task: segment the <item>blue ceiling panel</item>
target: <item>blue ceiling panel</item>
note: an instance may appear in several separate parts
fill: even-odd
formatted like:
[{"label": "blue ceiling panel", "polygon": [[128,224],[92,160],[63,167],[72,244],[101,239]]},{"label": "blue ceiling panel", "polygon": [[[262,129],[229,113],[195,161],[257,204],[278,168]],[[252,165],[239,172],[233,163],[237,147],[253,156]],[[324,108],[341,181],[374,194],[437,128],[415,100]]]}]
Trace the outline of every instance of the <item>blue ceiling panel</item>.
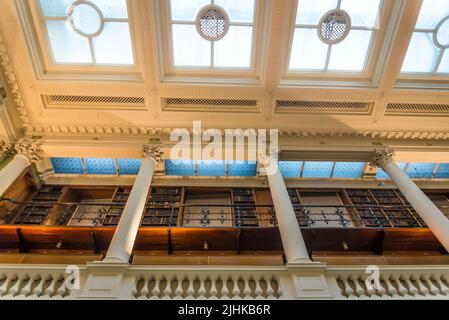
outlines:
[{"label": "blue ceiling panel", "polygon": [[337,162],[334,169],[333,174],[333,178],[348,178],[357,179],[362,177],[366,164],[365,162]]},{"label": "blue ceiling panel", "polygon": [[306,161],[304,164],[303,172],[302,177],[305,178],[330,178],[331,176],[332,170],[334,163],[335,162],[326,162],[310,161]]},{"label": "blue ceiling panel", "polygon": [[449,163],[443,163],[439,165],[439,167],[435,173],[435,178],[449,178]]},{"label": "blue ceiling panel", "polygon": [[203,160],[199,160],[201,161],[197,161],[197,175],[200,176],[226,176],[226,163],[225,161]]},{"label": "blue ceiling panel", "polygon": [[194,162],[189,160],[165,160],[165,174],[169,176],[193,176],[195,175],[195,171]]},{"label": "blue ceiling panel", "polygon": [[97,175],[112,174],[117,174],[115,163],[114,159],[106,158],[85,158],[84,160],[86,168],[86,173],[89,174]]},{"label": "blue ceiling panel", "polygon": [[248,176],[256,176],[257,174],[257,162],[255,161],[230,161],[228,164],[228,176],[240,176],[244,177]]},{"label": "blue ceiling panel", "polygon": [[435,169],[436,165],[435,163],[410,163],[408,166],[406,173],[411,178],[432,178],[433,173]]},{"label": "blue ceiling panel", "polygon": [[279,168],[284,178],[299,178],[301,173],[302,161],[279,161]]},{"label": "blue ceiling panel", "polygon": [[82,164],[82,160],[79,158],[62,158],[59,157],[55,158],[50,158],[51,164],[52,162],[53,169],[56,174],[83,174],[84,172]]},{"label": "blue ceiling panel", "polygon": [[141,159],[117,159],[119,173],[122,175],[137,175],[140,169],[142,163]]}]

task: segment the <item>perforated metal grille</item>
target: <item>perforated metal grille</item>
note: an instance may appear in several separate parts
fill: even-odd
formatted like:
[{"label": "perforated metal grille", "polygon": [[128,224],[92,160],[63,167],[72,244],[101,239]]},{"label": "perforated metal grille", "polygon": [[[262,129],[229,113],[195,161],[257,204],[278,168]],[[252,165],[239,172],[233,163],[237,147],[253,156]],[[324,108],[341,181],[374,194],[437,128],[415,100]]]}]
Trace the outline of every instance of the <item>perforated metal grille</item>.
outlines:
[{"label": "perforated metal grille", "polygon": [[368,113],[372,110],[373,103],[365,102],[345,102],[323,101],[309,101],[287,100],[276,100],[276,108],[278,112],[304,113],[317,112],[342,113]]},{"label": "perforated metal grille", "polygon": [[201,9],[196,19],[196,24],[198,32],[200,36],[207,40],[212,41],[216,41],[222,39],[226,34],[229,28],[229,17],[225,10],[219,6],[215,5],[208,5]]},{"label": "perforated metal grille", "polygon": [[388,103],[386,109],[388,113],[392,114],[399,113],[397,114],[408,113],[406,114],[414,113],[425,114],[427,113],[432,114],[436,113],[449,115],[449,104],[423,104],[401,103]]},{"label": "perforated metal grille", "polygon": [[43,97],[47,105],[94,105],[109,106],[113,105],[118,106],[145,106],[145,97],[136,97],[114,96],[86,96],[64,95],[47,95]]},{"label": "perforated metal grille", "polygon": [[245,112],[251,112],[258,111],[258,101],[254,99],[204,99],[182,98],[163,98],[163,106],[164,110],[168,110],[177,111],[181,110],[184,111],[224,111],[233,110]]},{"label": "perforated metal grille", "polygon": [[318,33],[320,38],[324,43],[329,44],[335,44],[340,42],[344,40],[348,34],[350,30],[351,26],[351,19],[347,12],[340,9],[335,9],[337,10],[332,10],[325,14],[321,20],[318,27]]}]

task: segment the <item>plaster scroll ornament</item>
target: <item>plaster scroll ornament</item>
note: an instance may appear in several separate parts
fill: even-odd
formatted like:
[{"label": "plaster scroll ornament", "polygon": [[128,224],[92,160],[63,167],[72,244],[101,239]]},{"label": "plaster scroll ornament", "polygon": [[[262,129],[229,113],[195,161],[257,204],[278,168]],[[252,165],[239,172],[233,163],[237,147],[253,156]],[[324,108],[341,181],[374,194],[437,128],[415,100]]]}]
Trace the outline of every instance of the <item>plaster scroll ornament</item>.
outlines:
[{"label": "plaster scroll ornament", "polygon": [[16,143],[14,147],[17,154],[23,155],[27,157],[31,163],[35,163],[43,159],[43,152],[41,148],[41,142],[37,141],[22,141],[17,143]]},{"label": "plaster scroll ornament", "polygon": [[161,163],[162,161],[163,152],[159,146],[155,145],[150,145],[146,144],[142,146],[142,157],[150,157],[154,159],[157,163]]},{"label": "plaster scroll ornament", "polygon": [[387,163],[392,161],[392,157],[394,154],[394,150],[390,148],[382,150],[375,150],[375,154],[373,158],[370,163],[372,167],[376,166],[382,168],[387,164]]}]

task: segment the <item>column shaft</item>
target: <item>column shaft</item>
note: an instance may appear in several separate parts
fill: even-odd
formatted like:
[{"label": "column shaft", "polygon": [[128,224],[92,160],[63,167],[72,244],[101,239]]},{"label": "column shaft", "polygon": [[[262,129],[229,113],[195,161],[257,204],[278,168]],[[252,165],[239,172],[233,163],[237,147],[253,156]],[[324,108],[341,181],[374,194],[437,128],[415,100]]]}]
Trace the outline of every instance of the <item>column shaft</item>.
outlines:
[{"label": "column shaft", "polygon": [[398,187],[402,193],[415,210],[424,221],[447,251],[449,252],[449,221],[440,210],[427,196],[400,168],[400,167],[391,160],[386,160],[382,165],[383,170],[389,175],[392,180]]},{"label": "column shaft", "polygon": [[306,246],[303,239],[289,195],[283,178],[279,169],[271,174],[267,174],[268,179],[273,202],[276,213],[277,221],[284,249],[288,263],[309,262],[310,260]]},{"label": "column shaft", "polygon": [[147,157],[142,160],[142,164],[124,209],[105,258],[106,261],[125,262],[129,262],[129,261],[140,224],[142,215],[144,211],[149,190],[157,163],[152,157]]},{"label": "column shaft", "polygon": [[2,196],[7,190],[16,180],[23,172],[27,168],[31,165],[29,158],[24,155],[15,155],[13,159],[0,171],[0,196]]}]

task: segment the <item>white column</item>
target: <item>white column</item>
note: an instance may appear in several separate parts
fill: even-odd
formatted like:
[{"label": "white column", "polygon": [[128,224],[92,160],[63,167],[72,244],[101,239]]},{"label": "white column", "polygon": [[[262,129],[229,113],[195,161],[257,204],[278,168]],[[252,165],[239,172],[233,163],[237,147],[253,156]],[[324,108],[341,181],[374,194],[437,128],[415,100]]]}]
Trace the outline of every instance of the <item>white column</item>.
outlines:
[{"label": "white column", "polygon": [[40,143],[36,141],[25,140],[13,145],[0,142],[0,153],[5,156],[16,154],[12,160],[0,171],[0,196],[2,196],[9,188],[31,164],[40,160],[41,160],[41,154]]},{"label": "white column", "polygon": [[26,169],[31,165],[31,163],[27,156],[23,155],[15,155],[13,159],[0,171],[0,196],[2,196],[24,171]]},{"label": "white column", "polygon": [[[270,170],[266,166],[266,171],[273,203],[275,210],[279,229],[285,254],[287,258],[287,263],[299,263],[310,262],[310,260],[306,246],[292,205],[288,193],[284,180],[279,169],[277,161],[270,161]],[[267,162],[262,160],[262,165],[267,165]]]},{"label": "white column", "polygon": [[143,159],[141,167],[135,181],[118,224],[104,261],[111,262],[124,262],[128,263],[130,258],[145,207],[147,198],[155,170],[160,157],[160,152],[155,149],[151,151],[145,151],[146,155]]},{"label": "white column", "polygon": [[385,152],[378,152],[373,162],[375,165],[379,166],[388,174],[391,179],[397,186],[407,200],[431,230],[435,236],[449,253],[449,220],[441,211],[426,195],[406,174],[391,158],[391,152],[383,151]]}]

